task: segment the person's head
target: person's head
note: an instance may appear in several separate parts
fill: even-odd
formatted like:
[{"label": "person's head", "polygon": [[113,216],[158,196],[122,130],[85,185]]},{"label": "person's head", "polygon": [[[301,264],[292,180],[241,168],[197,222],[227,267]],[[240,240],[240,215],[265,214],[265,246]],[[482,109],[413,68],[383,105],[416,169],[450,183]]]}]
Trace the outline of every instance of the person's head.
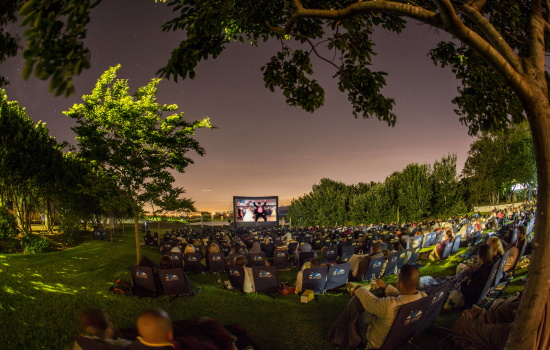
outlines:
[{"label": "person's head", "polygon": [[243,247],[239,244],[241,243],[236,242],[234,243],[233,244],[232,248],[234,252],[240,252],[242,248]]},{"label": "person's head", "polygon": [[447,230],[445,233],[445,239],[451,240],[451,242],[453,238],[453,234],[452,230]]},{"label": "person's head", "polygon": [[523,240],[526,238],[526,226],[520,225],[522,226],[518,226],[517,233],[517,237],[518,241]]},{"label": "person's head", "polygon": [[241,266],[245,266],[247,262],[247,258],[242,255],[240,255],[235,258],[235,265]]},{"label": "person's head", "polygon": [[163,255],[165,256],[162,256],[159,262],[159,270],[171,269],[173,268],[173,264],[171,259],[169,256]]},{"label": "person's head", "polygon": [[148,257],[144,255],[142,255],[139,262],[139,266],[149,267],[153,267],[154,265],[153,261]]},{"label": "person's head", "polygon": [[374,243],[372,248],[372,252],[376,254],[381,252],[382,251],[381,244],[379,243]]},{"label": "person's head", "polygon": [[163,344],[171,342],[173,338],[173,332],[172,323],[167,313],[160,309],[152,309],[142,313],[137,320],[137,328],[138,332],[144,341],[151,344]]},{"label": "person's head", "polygon": [[418,268],[413,265],[403,265],[398,275],[397,283],[397,287],[401,294],[414,294],[416,293],[420,278],[420,274]]},{"label": "person's head", "polygon": [[319,258],[313,258],[309,260],[309,261],[311,265],[311,267],[319,267],[321,264],[321,262]]},{"label": "person's head", "polygon": [[99,309],[89,308],[82,311],[79,318],[80,334],[85,335],[92,336],[105,339],[112,338],[114,333],[112,324],[108,315],[103,311]]},{"label": "person's head", "polygon": [[491,248],[492,252],[494,256],[500,256],[504,255],[504,249],[501,241],[499,237],[495,236],[492,236],[488,239],[487,243]]},{"label": "person's head", "polygon": [[194,245],[190,244],[187,244],[185,247],[184,252],[182,253],[187,254],[195,253],[195,249]]},{"label": "person's head", "polygon": [[215,254],[219,253],[220,252],[220,248],[219,248],[218,244],[214,243],[211,243],[208,247],[208,253]]},{"label": "person's head", "polygon": [[484,243],[479,246],[478,251],[478,261],[480,265],[482,265],[486,263],[492,262],[493,254],[493,253],[489,244]]}]

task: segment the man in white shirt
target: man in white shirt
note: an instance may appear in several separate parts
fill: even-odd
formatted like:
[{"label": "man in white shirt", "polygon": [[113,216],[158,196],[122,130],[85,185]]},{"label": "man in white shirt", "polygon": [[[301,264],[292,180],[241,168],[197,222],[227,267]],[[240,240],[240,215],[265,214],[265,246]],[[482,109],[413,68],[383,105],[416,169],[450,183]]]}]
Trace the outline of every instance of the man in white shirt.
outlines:
[{"label": "man in white shirt", "polygon": [[376,297],[367,286],[359,285],[350,290],[352,297],[337,320],[329,331],[329,340],[334,344],[352,348],[364,343],[367,349],[378,349],[383,345],[401,306],[427,296],[424,292],[417,291],[420,275],[418,268],[410,265],[404,265],[400,271],[397,282],[397,288],[386,284],[379,278],[370,288],[378,288],[383,291],[384,297]]}]

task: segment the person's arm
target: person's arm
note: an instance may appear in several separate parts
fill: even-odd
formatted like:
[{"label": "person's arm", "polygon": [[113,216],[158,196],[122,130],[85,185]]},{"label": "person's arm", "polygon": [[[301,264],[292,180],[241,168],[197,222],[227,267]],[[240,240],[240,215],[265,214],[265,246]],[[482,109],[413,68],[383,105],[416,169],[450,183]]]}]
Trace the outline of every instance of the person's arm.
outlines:
[{"label": "person's arm", "polygon": [[384,317],[386,314],[388,309],[391,304],[391,298],[379,298],[372,294],[368,289],[363,287],[358,287],[355,292],[355,296],[360,300],[362,305],[365,310],[370,313],[379,317]]}]

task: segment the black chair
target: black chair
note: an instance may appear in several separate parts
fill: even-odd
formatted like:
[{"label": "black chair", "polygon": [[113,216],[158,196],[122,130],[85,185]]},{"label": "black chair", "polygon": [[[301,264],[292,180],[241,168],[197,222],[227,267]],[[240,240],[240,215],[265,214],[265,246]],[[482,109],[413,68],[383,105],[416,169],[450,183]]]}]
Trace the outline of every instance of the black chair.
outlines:
[{"label": "black chair", "polygon": [[262,250],[265,254],[266,258],[271,258],[273,257],[273,253],[275,249],[275,244],[273,243],[270,243],[266,244],[262,244],[261,247]]},{"label": "black chair", "polygon": [[275,250],[273,256],[273,266],[274,266],[278,269],[286,269],[288,268],[289,258],[289,253],[287,249],[282,249],[284,250]]},{"label": "black chair", "polygon": [[497,271],[495,275],[495,279],[491,288],[490,292],[498,286],[504,274],[504,268],[510,253],[510,250],[507,250],[503,256],[501,258],[499,262],[499,267],[498,265]]},{"label": "black chair", "polygon": [[150,292],[152,294],[157,294],[157,288],[155,282],[154,273],[151,267],[142,266],[138,266],[134,265],[135,266],[131,266],[131,271],[134,290],[142,290]]},{"label": "black chair", "polygon": [[370,280],[374,278],[378,278],[380,276],[383,265],[386,259],[385,257],[378,257],[380,258],[375,258],[370,260],[369,265],[365,274],[363,277],[363,280]]},{"label": "black chair", "polygon": [[117,346],[116,346],[101,342],[100,340],[93,339],[78,335],[76,336],[75,337],[75,342],[79,345],[82,350],[116,350],[121,349]]},{"label": "black chair", "polygon": [[420,247],[416,247],[411,253],[411,255],[407,263],[409,265],[415,265],[419,255]]},{"label": "black chair", "polygon": [[321,293],[325,291],[326,282],[327,278],[328,271],[328,267],[317,267],[313,268],[308,268],[303,271],[303,275],[302,290],[312,290],[316,293]]},{"label": "black chair", "polygon": [[224,254],[220,252],[221,253],[209,253],[207,257],[207,261],[208,271],[212,273],[216,273],[223,272],[225,269],[225,258]]},{"label": "black chair", "polygon": [[428,296],[429,300],[422,323],[418,332],[419,333],[433,325],[434,325],[448,296],[450,290],[451,284],[450,280],[438,286],[431,290]]},{"label": "black chair", "polygon": [[323,262],[335,261],[337,258],[337,248],[335,247],[326,247],[323,254]]},{"label": "black chair", "polygon": [[225,267],[225,271],[228,278],[231,284],[232,288],[236,289],[240,291],[244,294],[244,286],[245,274],[244,267],[237,265],[226,265]]},{"label": "black chair", "polygon": [[269,295],[271,293],[277,293],[278,291],[277,272],[277,268],[274,266],[253,266],[252,271],[255,288],[256,293],[265,293]]},{"label": "black chair", "polygon": [[222,245],[220,249],[222,253],[226,256],[228,256],[230,251],[231,251],[230,247],[223,245]]},{"label": "black chair", "polygon": [[200,273],[206,271],[206,266],[201,263],[202,258],[200,254],[198,253],[188,253],[183,255],[185,271],[195,274]]},{"label": "black chair", "polygon": [[299,270],[300,270],[303,264],[309,260],[314,258],[315,254],[314,252],[300,252],[297,254],[297,258],[295,261],[296,265],[295,267]]},{"label": "black chair", "polygon": [[229,254],[228,257],[228,264],[235,264],[236,257],[243,256],[247,257],[243,254],[239,253],[234,253],[236,254]]},{"label": "black chair", "polygon": [[350,267],[350,263],[344,263],[336,265],[330,266],[327,273],[327,278],[325,288],[326,290],[330,290],[338,288],[347,284]]},{"label": "black chair", "polygon": [[355,247],[351,245],[346,245],[341,247],[341,255],[340,255],[343,261],[347,261],[351,258],[354,253]]},{"label": "black chair", "polygon": [[171,252],[170,251],[169,256],[172,262],[172,266],[175,268],[183,268],[183,257],[182,253],[175,252]]},{"label": "black chair", "polygon": [[401,250],[403,251],[399,251],[399,252],[396,264],[397,270],[400,270],[404,263],[406,258],[407,250]]},{"label": "black chair", "polygon": [[397,261],[401,252],[397,251],[392,253],[388,256],[388,260],[386,266],[383,276],[384,277],[388,276],[392,274],[396,274],[397,272]]},{"label": "black chair", "polygon": [[195,293],[193,293],[194,287],[188,277],[185,273],[182,268],[175,268],[173,269],[161,270],[158,272],[160,281],[162,285],[163,289],[165,295],[170,296],[191,295]]},{"label": "black chair", "polygon": [[420,299],[402,306],[399,310],[391,328],[382,346],[379,350],[391,350],[407,343],[414,335],[418,334],[418,330],[420,329],[426,311],[428,299],[424,297]]},{"label": "black chair", "polygon": [[249,253],[248,265],[249,267],[258,266],[265,266],[266,258],[266,256],[264,252],[259,252],[257,253]]},{"label": "black chair", "polygon": [[288,245],[288,250],[290,255],[294,255],[299,244],[299,242],[290,242]]},{"label": "black chair", "polygon": [[461,241],[462,235],[457,235],[454,240],[453,243],[451,251],[451,255],[453,255],[457,253],[459,249]]},{"label": "black chair", "polygon": [[493,264],[492,269],[483,289],[476,303],[474,304],[480,305],[490,291],[492,286],[493,286],[497,272],[498,269],[500,265],[500,260]]},{"label": "black chair", "polygon": [[322,239],[318,238],[314,239],[313,239],[312,243],[311,241],[312,249],[317,251],[322,249],[324,243]]}]

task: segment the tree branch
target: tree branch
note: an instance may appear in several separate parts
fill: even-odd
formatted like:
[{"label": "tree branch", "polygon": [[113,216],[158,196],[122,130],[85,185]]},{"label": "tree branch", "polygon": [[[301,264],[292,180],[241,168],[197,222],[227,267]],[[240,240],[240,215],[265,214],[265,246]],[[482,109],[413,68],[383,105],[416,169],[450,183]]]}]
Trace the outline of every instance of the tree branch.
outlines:
[{"label": "tree branch", "polygon": [[338,20],[348,18],[358,14],[364,14],[368,13],[383,12],[408,17],[439,28],[443,29],[441,19],[438,13],[427,10],[422,7],[382,0],[380,1],[368,1],[355,3],[343,9],[337,10],[307,9],[302,6],[299,0],[293,0],[297,10],[289,17],[284,29],[286,33],[291,32],[296,22],[303,18],[318,18],[332,20]]},{"label": "tree branch", "polygon": [[516,71],[521,72],[523,71],[519,57],[514,52],[502,36],[487,19],[475,8],[470,5],[466,4],[462,6],[463,13],[472,21],[477,24],[487,39],[493,46],[512,66]]}]

